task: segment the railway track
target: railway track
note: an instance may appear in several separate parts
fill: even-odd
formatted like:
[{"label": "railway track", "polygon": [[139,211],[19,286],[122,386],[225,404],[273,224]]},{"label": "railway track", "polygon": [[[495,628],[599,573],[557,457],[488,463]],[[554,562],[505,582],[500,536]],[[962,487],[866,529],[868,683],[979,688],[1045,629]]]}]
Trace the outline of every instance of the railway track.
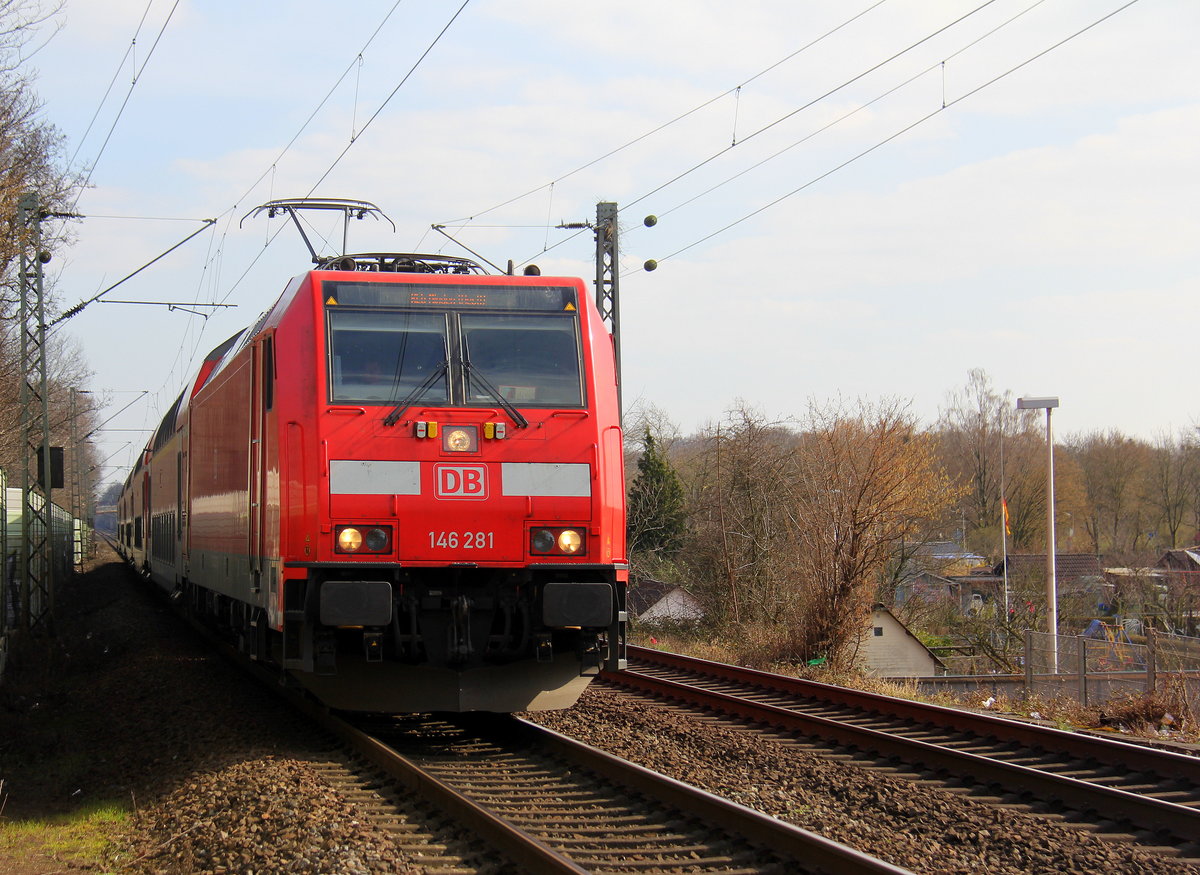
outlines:
[{"label": "railway track", "polygon": [[859,763],[911,778],[964,788],[984,800],[1059,817],[1107,837],[1136,842],[1148,849],[1191,862],[1200,861],[1200,758],[1139,745],[780,676],[641,648],[629,647],[629,670],[602,675],[605,684],[776,727],[799,736],[798,744],[853,757]]},{"label": "railway track", "polygon": [[193,621],[189,624],[222,654],[328,732],[349,755],[332,752],[313,766],[325,781],[432,874],[451,875],[574,873],[667,873],[899,875],[910,872],[842,844],[644,768],[530,722],[506,715],[464,714],[442,719],[425,715],[381,716],[368,723],[331,712],[262,664],[246,660],[213,630]]},{"label": "railway track", "polygon": [[[357,725],[309,707],[310,714],[381,774],[377,786],[401,787],[424,798],[460,828],[480,838],[507,861],[499,870],[535,873],[765,873],[901,873],[906,871],[804,830],[655,773],[525,721],[505,716],[454,718],[404,717]],[[452,856],[443,872],[475,871],[456,867]],[[387,793],[368,787],[364,793],[385,799]],[[436,872],[432,858],[419,860]]]}]

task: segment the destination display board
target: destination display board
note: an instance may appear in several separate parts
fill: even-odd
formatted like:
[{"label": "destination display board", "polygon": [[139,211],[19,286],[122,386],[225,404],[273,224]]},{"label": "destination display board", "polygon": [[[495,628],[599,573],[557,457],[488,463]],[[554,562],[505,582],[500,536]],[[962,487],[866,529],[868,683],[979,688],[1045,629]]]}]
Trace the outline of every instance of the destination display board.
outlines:
[{"label": "destination display board", "polygon": [[438,283],[349,282],[326,282],[321,289],[326,306],[451,309],[455,310],[488,309],[511,311],[578,312],[576,289],[556,286],[446,284]]}]

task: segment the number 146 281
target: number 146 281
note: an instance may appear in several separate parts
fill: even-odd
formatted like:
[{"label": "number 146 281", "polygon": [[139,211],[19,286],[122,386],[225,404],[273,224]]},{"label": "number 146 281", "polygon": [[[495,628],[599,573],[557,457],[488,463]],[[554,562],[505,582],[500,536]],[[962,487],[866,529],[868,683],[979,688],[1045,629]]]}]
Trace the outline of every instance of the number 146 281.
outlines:
[{"label": "number 146 281", "polygon": [[430,531],[428,535],[430,548],[453,549],[489,549],[494,547],[494,532],[486,531],[468,531],[464,532],[450,531]]}]

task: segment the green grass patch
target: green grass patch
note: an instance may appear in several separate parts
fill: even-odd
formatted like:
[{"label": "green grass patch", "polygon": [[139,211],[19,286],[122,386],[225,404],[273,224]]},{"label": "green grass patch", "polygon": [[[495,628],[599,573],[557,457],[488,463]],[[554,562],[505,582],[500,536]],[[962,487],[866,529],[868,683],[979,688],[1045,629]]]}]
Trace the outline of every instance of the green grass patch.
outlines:
[{"label": "green grass patch", "polygon": [[30,857],[36,854],[64,862],[101,864],[104,852],[112,836],[128,819],[129,813],[125,806],[110,802],[97,802],[83,805],[76,811],[48,818],[11,821],[0,818],[0,854],[10,857]]}]

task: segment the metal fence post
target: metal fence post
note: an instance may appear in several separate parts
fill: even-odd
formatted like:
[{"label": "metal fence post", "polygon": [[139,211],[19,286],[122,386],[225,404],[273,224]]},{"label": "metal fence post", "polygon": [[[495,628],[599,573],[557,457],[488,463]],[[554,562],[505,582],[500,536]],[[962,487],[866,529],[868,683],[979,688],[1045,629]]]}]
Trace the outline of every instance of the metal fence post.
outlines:
[{"label": "metal fence post", "polygon": [[1083,707],[1087,707],[1088,703],[1087,674],[1087,639],[1082,636],[1076,636],[1077,644],[1079,664],[1078,673],[1078,680],[1079,696],[1080,702]]},{"label": "metal fence post", "polygon": [[1024,635],[1025,689],[1025,695],[1027,699],[1032,696],[1033,686],[1033,645],[1032,638],[1033,630],[1026,629]]},{"label": "metal fence post", "polygon": [[1146,681],[1148,692],[1152,694],[1156,692],[1156,676],[1157,672],[1156,659],[1157,650],[1156,643],[1157,634],[1155,628],[1150,628],[1147,633],[1146,674],[1147,674]]}]

